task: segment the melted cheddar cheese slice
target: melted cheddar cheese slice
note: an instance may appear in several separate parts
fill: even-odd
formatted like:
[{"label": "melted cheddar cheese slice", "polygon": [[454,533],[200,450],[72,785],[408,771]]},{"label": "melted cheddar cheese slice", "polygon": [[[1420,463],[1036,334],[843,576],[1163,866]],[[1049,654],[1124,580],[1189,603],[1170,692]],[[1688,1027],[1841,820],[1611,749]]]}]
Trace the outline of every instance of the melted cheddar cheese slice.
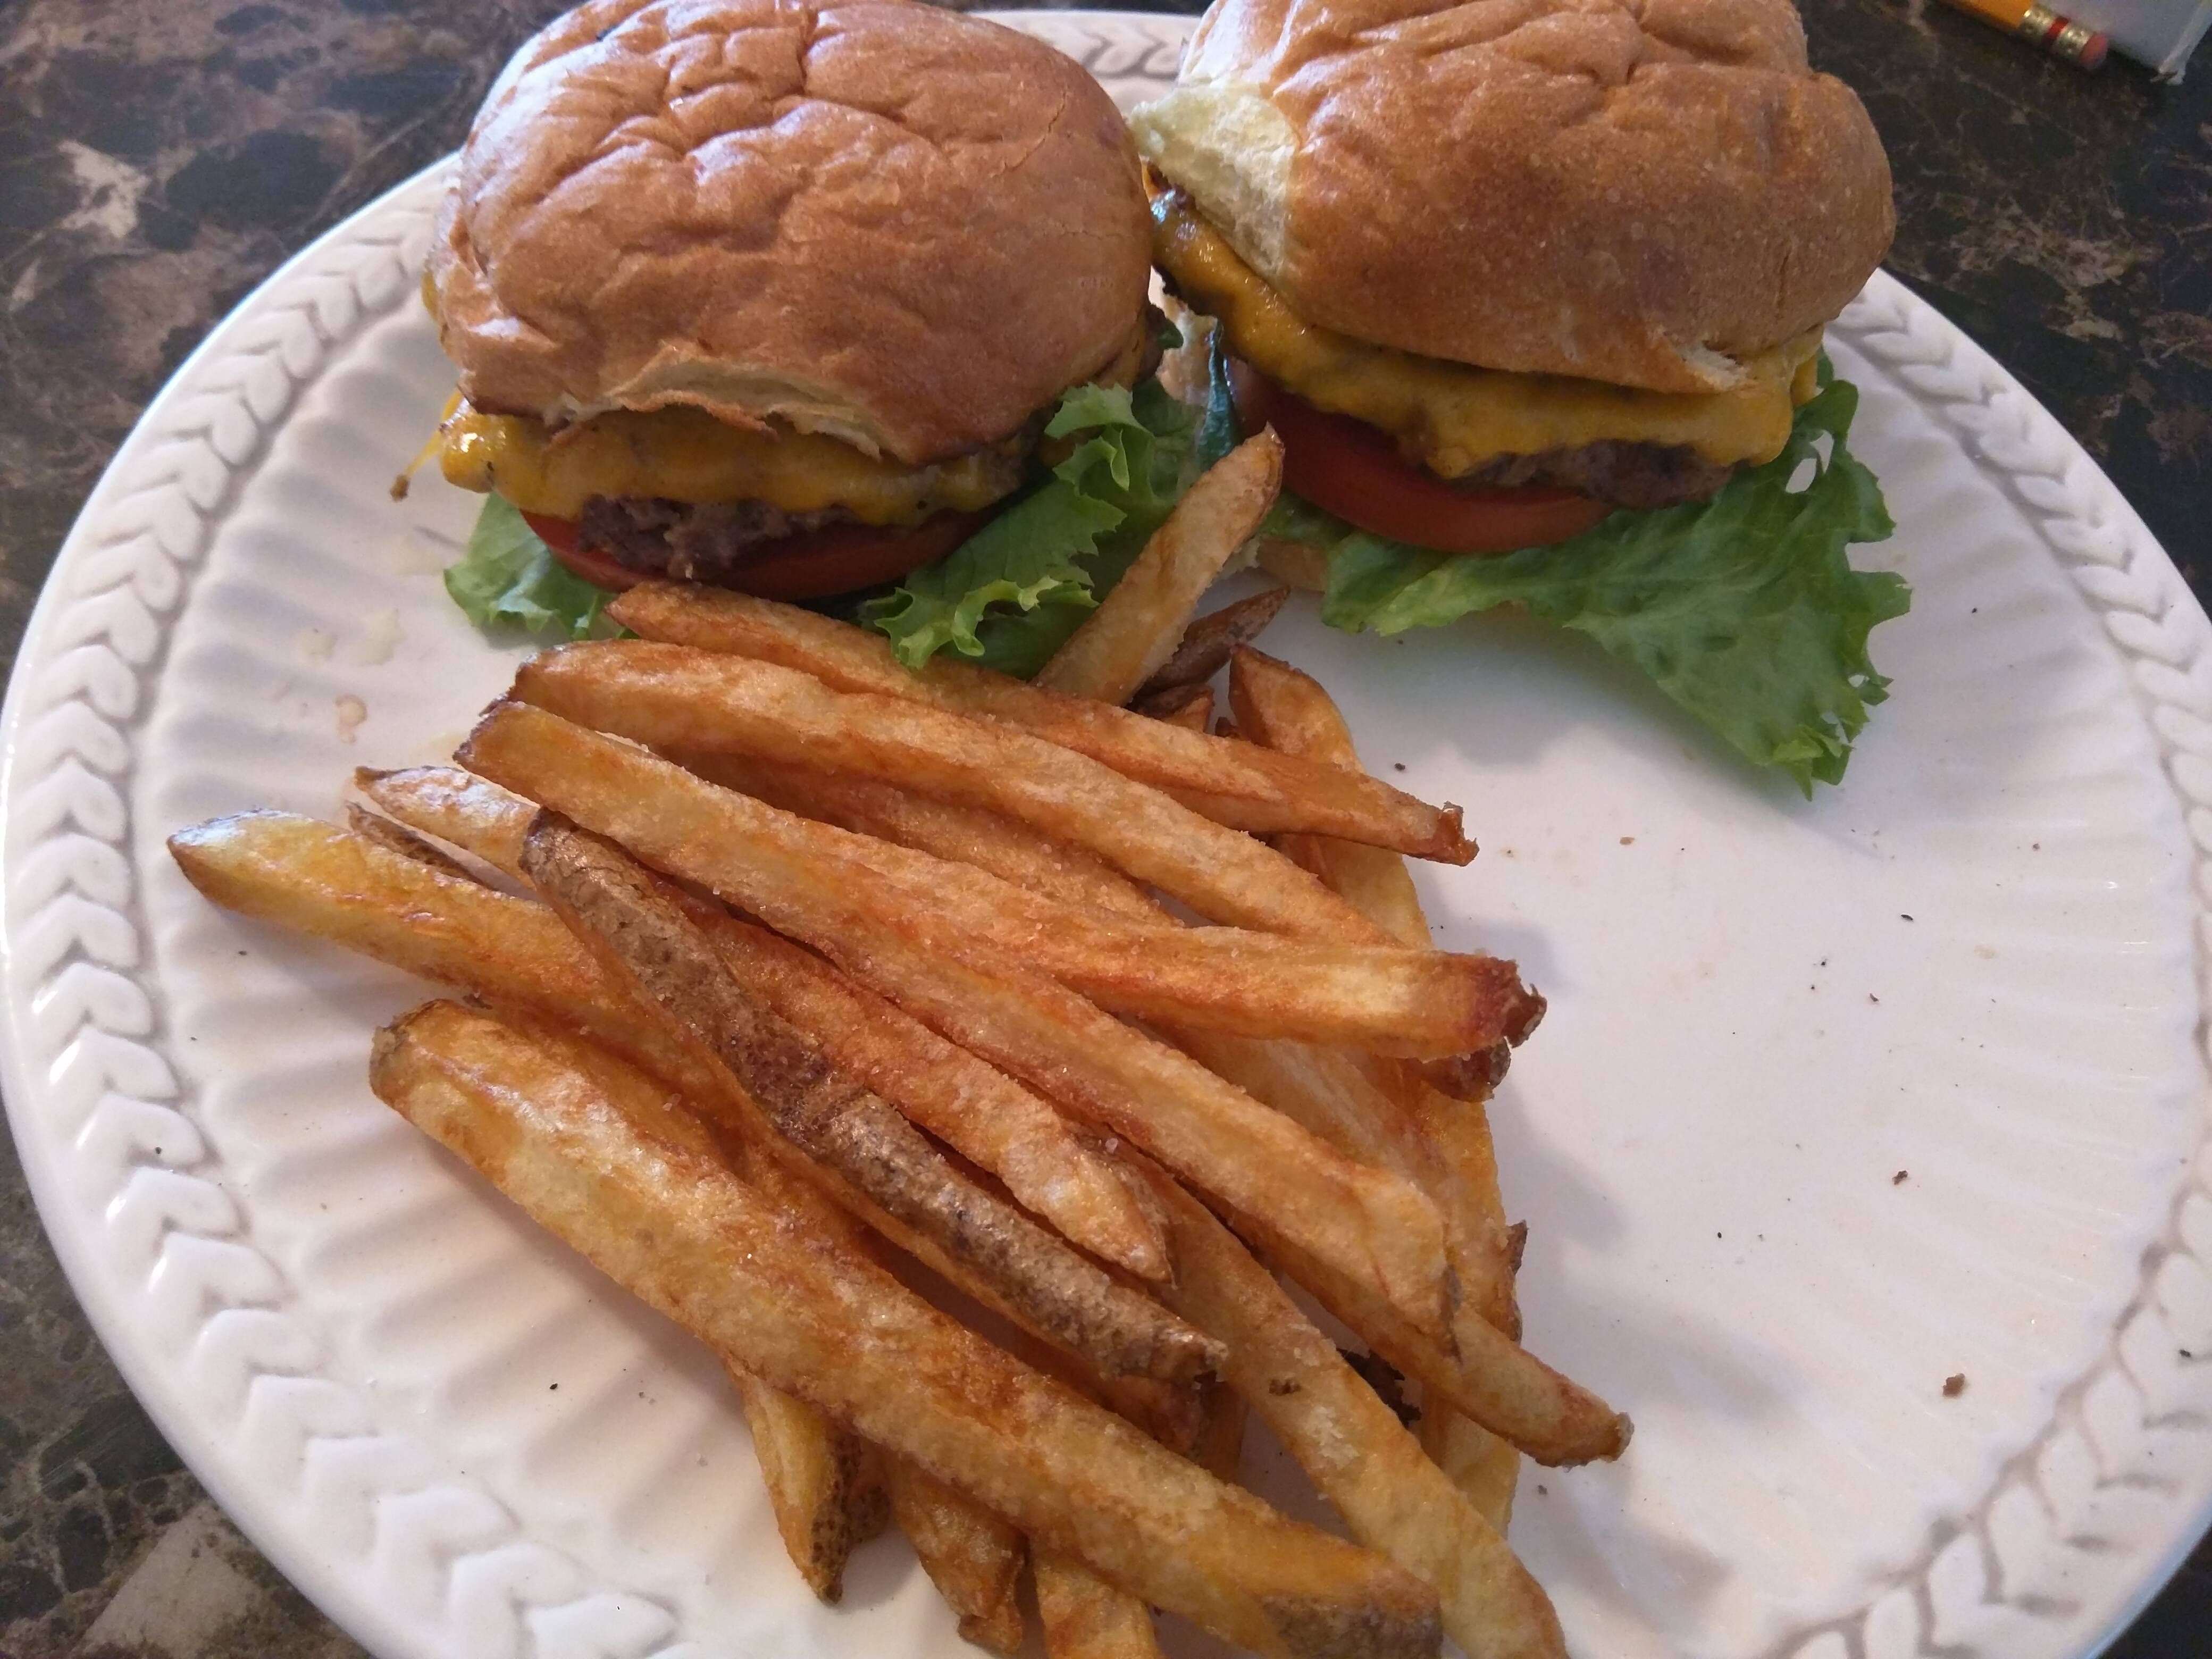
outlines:
[{"label": "melted cheddar cheese slice", "polygon": [[1796,405],[1814,395],[1818,329],[1747,362],[1746,386],[1717,393],[1667,393],[1569,377],[1492,370],[1372,344],[1303,321],[1179,193],[1170,191],[1154,201],[1155,260],[1186,304],[1220,322],[1231,352],[1321,409],[1359,418],[1396,436],[1403,448],[1443,477],[1462,477],[1500,455],[1526,455],[1612,441],[1686,447],[1718,465],[1765,461],[1780,452],[1790,433]]},{"label": "melted cheddar cheese slice", "polygon": [[1019,445],[1003,445],[935,465],[914,467],[888,458],[874,458],[825,434],[742,429],[696,408],[677,406],[647,412],[614,410],[554,431],[533,418],[486,413],[461,402],[440,427],[441,470],[450,483],[481,492],[496,491],[525,511],[573,520],[593,495],[659,497],[691,504],[761,500],[793,514],[842,507],[870,525],[913,524],[943,508],[976,511],[1011,492],[1024,474]]}]

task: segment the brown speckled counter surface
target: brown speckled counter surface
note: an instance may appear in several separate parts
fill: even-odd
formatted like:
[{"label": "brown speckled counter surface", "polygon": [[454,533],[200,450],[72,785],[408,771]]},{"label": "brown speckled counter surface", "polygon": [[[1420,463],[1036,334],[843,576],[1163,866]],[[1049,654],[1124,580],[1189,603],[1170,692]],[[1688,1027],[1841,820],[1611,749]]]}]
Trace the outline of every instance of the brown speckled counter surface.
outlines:
[{"label": "brown speckled counter surface", "polygon": [[[78,507],[144,404],[203,334],[279,262],[325,228],[453,147],[504,56],[558,4],[490,0],[462,8],[422,0],[12,0],[0,7],[0,665],[10,665],[29,607]],[[2212,53],[2189,86],[2161,88],[2129,64],[2085,78],[1953,13],[1875,0],[1805,0],[1815,61],[1858,88],[1887,143],[1896,173],[1901,232],[1889,264],[2019,375],[2101,461],[2204,596],[2212,585]],[[33,1215],[11,1146],[0,1139],[0,1658],[332,1659],[360,1652],[276,1576],[223,1519],[139,1410],[87,1328]],[[2112,1653],[2118,1659],[2212,1652],[2212,1548],[2206,1548]]]}]

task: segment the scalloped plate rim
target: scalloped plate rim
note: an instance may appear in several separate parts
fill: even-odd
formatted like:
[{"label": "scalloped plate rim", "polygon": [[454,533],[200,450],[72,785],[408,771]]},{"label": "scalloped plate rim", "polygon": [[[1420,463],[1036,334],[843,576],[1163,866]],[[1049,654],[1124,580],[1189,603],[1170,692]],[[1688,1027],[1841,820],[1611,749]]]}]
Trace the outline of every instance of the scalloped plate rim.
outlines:
[{"label": "scalloped plate rim", "polygon": [[[0,1079],[20,1159],[46,1234],[92,1328],[148,1414],[228,1516],[323,1612],[369,1651],[398,1656],[422,1652],[404,1616],[380,1604],[366,1580],[286,1525],[291,1498],[259,1485],[245,1462],[227,1456],[194,1408],[193,1391],[164,1371],[158,1355],[126,1327],[127,1302],[97,1261],[94,1229],[66,1207],[62,1170],[67,1144],[33,1121],[46,1085],[33,1085],[25,1060],[29,1011],[10,994],[21,947],[11,880],[0,911]],[[188,354],[134,424],[72,523],[33,608],[0,711],[0,832],[11,842],[26,781],[20,762],[30,678],[55,655],[48,639],[75,597],[65,591],[110,504],[111,488],[167,437],[163,421],[207,365],[222,356],[270,296],[450,165],[450,155],[402,181],[328,229],[279,265]],[[2123,1635],[2212,1528],[2212,1486],[2158,1552],[2136,1552],[2136,1584],[2102,1633],[2078,1650],[2079,1659],[2095,1659]],[[1066,27],[1141,37],[1148,47],[1176,47],[1195,19],[1167,14],[1076,9],[986,15],[1051,38]],[[2177,568],[2131,507],[2069,433],[2072,461],[2087,470],[2089,489],[2120,516],[2130,539],[2189,593]],[[1989,381],[2048,414],[1991,356],[1902,283],[1908,303],[1942,320],[1956,350]],[[261,438],[244,467],[232,466],[224,495],[267,458],[268,438]],[[2196,987],[2200,1039],[2206,1025],[2203,987]],[[162,657],[176,611],[163,616]],[[131,905],[143,902],[134,868]],[[1869,286],[1897,283],[1885,270]],[[166,664],[143,672],[156,678]]]}]

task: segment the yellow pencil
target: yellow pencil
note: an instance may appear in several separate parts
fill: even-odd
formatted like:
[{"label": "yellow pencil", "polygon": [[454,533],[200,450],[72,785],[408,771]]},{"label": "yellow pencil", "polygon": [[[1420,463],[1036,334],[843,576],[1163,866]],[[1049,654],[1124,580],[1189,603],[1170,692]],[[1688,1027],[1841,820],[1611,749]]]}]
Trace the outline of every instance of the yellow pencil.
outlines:
[{"label": "yellow pencil", "polygon": [[2050,53],[2085,70],[2094,70],[2103,64],[2110,45],[2106,36],[2056,13],[2036,0],[1948,0],[1955,7],[2036,45]]}]

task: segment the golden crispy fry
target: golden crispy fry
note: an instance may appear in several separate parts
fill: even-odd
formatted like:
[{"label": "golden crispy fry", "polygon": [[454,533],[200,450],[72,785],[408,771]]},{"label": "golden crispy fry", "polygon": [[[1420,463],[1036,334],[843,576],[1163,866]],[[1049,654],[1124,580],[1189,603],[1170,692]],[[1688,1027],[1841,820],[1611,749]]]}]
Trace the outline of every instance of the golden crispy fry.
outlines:
[{"label": "golden crispy fry", "polygon": [[989,872],[1023,890],[1065,904],[1152,927],[1164,925],[1168,913],[1137,884],[1092,853],[1049,839],[994,813],[928,796],[876,778],[806,771],[721,756],[676,756],[691,771],[788,811]]},{"label": "golden crispy fry", "polygon": [[885,637],[801,609],[714,589],[647,582],[617,598],[608,614],[643,637],[758,659],[805,672],[838,689],[902,697],[955,713],[994,718],[1024,727],[1155,787],[1182,793],[1218,822],[1256,833],[1306,830],[1392,847],[1415,856],[1465,864],[1474,851],[1462,832],[1457,808],[1433,808],[1373,780],[1261,750],[1239,750],[1091,700],[1066,696],[940,655],[917,673],[899,665]]},{"label": "golden crispy fry", "polygon": [[[457,768],[424,765],[396,772],[356,772],[354,785],[397,817],[519,877],[522,841],[538,809],[534,803]],[[1036,831],[996,820],[1003,833],[988,852],[963,859],[963,847],[942,848],[942,855],[982,868],[999,851],[1017,857],[1039,851],[1046,860],[1067,848],[1046,852]],[[917,1106],[878,1078],[871,1086],[926,1128],[943,1135],[984,1167],[1005,1176],[991,1156],[927,1118],[927,1106]],[[1099,866],[1099,874],[1122,890],[1127,903],[1165,923],[1167,914],[1142,896],[1127,878]],[[1420,1061],[1423,1066],[1453,1066],[1482,1059],[1482,1055],[1454,1055],[1440,1061]],[[828,1033],[789,1011],[784,1016],[824,1038]],[[879,787],[861,779],[823,779],[823,782]],[[817,780],[785,774],[805,792]],[[826,817],[819,811],[803,811],[803,805],[822,805],[818,801],[793,804],[806,817]],[[1090,1250],[1098,1246],[1073,1231],[1067,1236]],[[773,799],[769,790],[743,790],[761,799]],[[920,800],[921,796],[906,796],[914,805],[943,805]],[[1199,694],[1209,702],[1213,693],[1199,687]]]},{"label": "golden crispy fry", "polygon": [[1042,688],[1117,704],[1127,702],[1173,655],[1203,593],[1264,519],[1279,486],[1283,445],[1272,430],[1265,429],[1239,445],[1194,483],[1119,581],[1039,672],[1032,682]]},{"label": "golden crispy fry", "polygon": [[[1045,1549],[1030,1552],[1048,1659],[1158,1659],[1149,1609],[1138,1599],[1107,1583],[1075,1559]],[[1221,1415],[1217,1402],[1237,1397],[1215,1378],[1197,1384],[1190,1397],[1206,1414],[1202,1421],[1176,1424],[1177,1439],[1162,1442],[1187,1453],[1218,1478],[1234,1483],[1234,1468],[1225,1472],[1206,1460],[1208,1446],[1200,1439],[1200,1428],[1218,1438]],[[1000,1345],[1021,1362],[1062,1381],[1090,1397],[1097,1397],[1084,1380],[1068,1376],[1057,1354],[1026,1333],[1016,1330]],[[1133,1187],[1146,1194],[1165,1224],[1165,1212],[1152,1199],[1150,1184],[1133,1169],[1128,1172]],[[1155,1438],[1163,1438],[1158,1429],[1147,1425]]]},{"label": "golden crispy fry", "polygon": [[291,814],[258,811],[208,822],[172,836],[168,848],[185,875],[207,898],[228,908],[336,943],[410,972],[592,1035],[620,1055],[690,1094],[714,1087],[711,1074],[688,1054],[657,1039],[657,1028],[604,980],[586,953],[546,906],[443,872],[345,830]]},{"label": "golden crispy fry", "polygon": [[1468,1188],[1466,1174],[1448,1158],[1423,1123],[1378,1086],[1355,1056],[1338,1050],[1169,1028],[1173,1041],[1206,1067],[1285,1115],[1349,1157],[1387,1170],[1417,1186],[1434,1201],[1444,1220],[1445,1254],[1458,1280],[1459,1305],[1453,1320],[1485,1317],[1488,1310],[1511,1302],[1511,1279],[1504,1266],[1504,1227],[1484,1212],[1480,1194]]},{"label": "golden crispy fry", "polygon": [[580,724],[664,750],[690,754],[732,753],[760,760],[868,775],[1027,823],[1048,836],[1086,848],[1129,875],[1161,889],[1213,921],[1305,937],[1388,941],[1348,904],[1262,842],[1217,823],[1086,757],[1000,722],[976,720],[902,699],[835,691],[805,673],[750,659],[641,641],[605,641],[559,647],[524,665],[514,681],[514,697]]},{"label": "golden crispy fry", "polygon": [[1492,1433],[1469,1418],[1437,1401],[1425,1408],[1417,1429],[1423,1449],[1500,1535],[1504,1535],[1510,1519],[1520,1468],[1520,1455],[1511,1443]]},{"label": "golden crispy fry", "polygon": [[1192,1319],[1223,1339],[1231,1356],[1224,1377],[1267,1424],[1363,1543],[1382,1551],[1437,1589],[1444,1630],[1471,1659],[1565,1659],[1559,1624],[1547,1597],[1503,1541],[1325,1336],[1298,1310],[1270,1274],[1206,1208],[1161,1174],[1156,1186],[1171,1213],[1179,1273],[1170,1298]]},{"label": "golden crispy fry", "polygon": [[1107,1370],[1181,1382],[1218,1365],[1219,1350],[963,1175],[885,1102],[836,1068],[800,1030],[745,994],[707,935],[659,882],[619,848],[550,817],[533,828],[524,848],[524,870],[609,974],[683,1030],[726,1069],[777,1131],[899,1220],[972,1267],[1030,1322]]},{"label": "golden crispy fry", "polygon": [[1616,1458],[1626,1448],[1632,1428],[1629,1419],[1522,1348],[1512,1339],[1480,1319],[1455,1319],[1451,1328],[1457,1354],[1376,1297],[1367,1285],[1303,1252],[1293,1242],[1271,1233],[1265,1224],[1245,1217],[1243,1224],[1314,1297],[1394,1367],[1422,1382],[1428,1401],[1443,1401],[1546,1465],[1562,1466]]},{"label": "golden crispy fry", "polygon": [[[1360,766],[1341,715],[1318,683],[1295,668],[1247,646],[1239,646],[1231,655],[1230,704],[1241,729],[1252,742],[1354,770]],[[1430,948],[1431,939],[1412,878],[1401,859],[1388,850],[1322,836],[1301,835],[1282,838],[1283,850],[1328,884],[1401,943],[1413,948]]]},{"label": "golden crispy fry", "polygon": [[[1078,1245],[1149,1279],[1169,1271],[1163,1241],[1126,1185],[1049,1105],[812,956],[763,931],[724,916],[704,922],[725,963],[745,989],[800,1030],[831,1059],[920,1125],[1003,1181],[1016,1200],[1052,1223]],[[516,876],[535,804],[456,769],[421,768],[404,773],[356,775],[359,786],[398,813],[420,812],[425,828]]]},{"label": "golden crispy fry", "polygon": [[659,1117],[678,1115],[659,1087],[609,1061],[587,1071],[545,1045],[452,1004],[431,1004],[379,1034],[372,1058],[371,1084],[386,1103],[464,1158],[538,1221],[621,1285],[770,1384],[809,1400],[847,1427],[965,1492],[1048,1548],[1075,1555],[1120,1587],[1273,1659],[1429,1659],[1438,1639],[1435,1596],[1416,1578],[1376,1556],[1292,1522],[1152,1443],[1128,1425],[1024,1368],[851,1254],[825,1248],[684,1135],[662,1132]]},{"label": "golden crispy fry", "polygon": [[1048,1551],[1037,1551],[1033,1559],[1034,1582],[1048,1659],[1162,1659],[1151,1612],[1142,1601],[1103,1580],[1077,1560]]},{"label": "golden crispy fry", "polygon": [[[616,1056],[653,1076],[738,1135],[757,1132],[757,1108],[732,1090],[727,1074],[686,1042],[672,1040],[661,1018],[606,979],[589,953],[545,904],[445,875],[407,857],[317,821],[277,812],[254,812],[213,821],[173,836],[169,848],[184,873],[209,899],[240,913],[319,937],[485,1000],[509,1017],[585,1033]],[[781,1209],[805,1208],[834,1219],[848,1237],[857,1235],[848,1210],[967,1295],[1018,1325],[1023,1316],[983,1276],[771,1135],[765,1139],[791,1152],[790,1167],[761,1153],[748,1166],[757,1183],[776,1188]],[[1072,1352],[1066,1363],[1081,1365],[1085,1384],[1175,1444],[1195,1432],[1181,1392],[1145,1376],[1107,1376]]]},{"label": "golden crispy fry", "polygon": [[1022,1645],[1026,1625],[1018,1598],[1018,1581],[1027,1547],[1020,1531],[990,1510],[905,1460],[893,1460],[889,1474],[892,1513],[901,1531],[909,1539],[926,1572],[957,1618],[959,1634],[967,1641],[1002,1654],[1012,1654]]},{"label": "golden crispy fry", "polygon": [[368,811],[356,803],[347,803],[347,825],[356,834],[447,874],[464,878],[474,879],[471,872],[447,853],[403,824]]},{"label": "golden crispy fry", "polygon": [[[805,942],[944,1035],[1086,1118],[1137,1143],[1238,1211],[1261,1216],[1396,1308],[1417,1328],[1441,1329],[1444,1299],[1442,1230],[1431,1204],[1403,1180],[1354,1163],[1177,1052],[1123,1025],[1079,995],[1022,967],[907,895],[811,854],[811,844],[778,836],[773,810],[713,787],[629,744],[587,732],[537,710],[508,704],[485,719],[464,750],[466,763],[625,846],[655,868],[697,882],[788,936]],[[1140,935],[1146,955],[1203,929]]]},{"label": "golden crispy fry", "polygon": [[[1449,1189],[1424,1183],[1446,1215],[1448,1231],[1462,1252],[1454,1259],[1462,1275],[1462,1305],[1516,1338],[1520,1328],[1493,1148],[1482,1101],[1504,1076],[1506,1050],[1492,1054],[1493,1064],[1468,1075],[1405,1077],[1403,1066],[1384,1076],[1456,1176]],[[1232,654],[1231,699],[1244,725],[1266,744],[1352,769],[1360,765],[1347,724],[1327,692],[1310,677],[1248,647]],[[1285,837],[1285,849],[1392,933],[1407,943],[1427,943],[1430,935],[1413,881],[1401,860],[1384,851],[1320,836]],[[1511,1444],[1436,1400],[1421,1419],[1422,1443],[1502,1534],[1509,1522],[1519,1461]],[[1449,1068],[1480,1060],[1472,1054],[1434,1064]],[[1486,1272],[1468,1265],[1464,1252],[1479,1252]]]},{"label": "golden crispy fry", "polygon": [[1138,705],[1170,690],[1196,685],[1208,681],[1229,662],[1233,648],[1257,638],[1279,613],[1290,596],[1288,587],[1273,586],[1193,620],[1170,658],[1138,690]]},{"label": "golden crispy fry", "polygon": [[820,1599],[833,1605],[841,1598],[842,1571],[854,1547],[881,1531],[890,1515],[881,1456],[876,1449],[835,1424],[811,1404],[766,1385],[733,1364],[727,1370],[739,1396],[780,1533],[793,1565]]},{"label": "golden crispy fry", "polygon": [[[1103,1375],[1073,1352],[1023,1325],[963,1264],[906,1246],[908,1255],[927,1263],[945,1284],[999,1315],[1006,1324],[993,1340],[1030,1368],[1092,1400],[1103,1402],[1173,1451],[1189,1452],[1202,1430],[1200,1394],[1218,1388],[1212,1381],[1172,1386],[1146,1377]],[[908,1266],[891,1260],[883,1243],[888,1233],[870,1231],[813,1181],[805,1178],[759,1144],[725,1136],[717,1147],[733,1170],[781,1212],[795,1220],[819,1248],[894,1268]]]},{"label": "golden crispy fry", "polygon": [[[1359,766],[1346,724],[1324,689],[1302,672],[1249,647],[1239,647],[1231,659],[1231,700],[1242,729],[1255,742],[1349,769]],[[1317,875],[1401,942],[1424,949],[1431,943],[1415,886],[1402,859],[1389,851],[1324,836],[1299,835],[1278,838],[1283,851]],[[1487,1049],[1420,1063],[1417,1069],[1428,1085],[1461,1101],[1485,1101],[1506,1074],[1510,1047],[1494,1044]],[[1492,1229],[1502,1233],[1502,1218]]]},{"label": "golden crispy fry", "polygon": [[1496,1328],[1517,1339],[1521,1322],[1515,1288],[1519,1257],[1515,1228],[1505,1222],[1494,1146],[1486,1113],[1480,1103],[1445,1094],[1400,1068],[1364,1055],[1357,1063],[1405,1104],[1407,1111],[1448,1164],[1451,1176],[1435,1186],[1431,1194],[1453,1208],[1459,1232],[1468,1246],[1490,1259],[1488,1271],[1471,1273],[1466,1282],[1477,1287],[1466,1303]]},{"label": "golden crispy fry", "polygon": [[1134,706],[1137,713],[1192,731],[1204,732],[1212,722],[1215,696],[1210,685],[1199,684],[1175,687],[1139,700]]},{"label": "golden crispy fry", "polygon": [[1150,1280],[1168,1276],[1170,1261],[1158,1226],[1107,1161],[1043,1100],[805,950],[733,917],[702,917],[707,936],[744,989],[802,1031],[830,1061],[897,1107],[904,1115],[1000,1178],[1015,1199],[1084,1249]]},{"label": "golden crispy fry", "polygon": [[740,895],[758,884],[747,872],[805,866],[854,888],[935,949],[987,949],[1059,979],[1115,1011],[1258,1036],[1291,1036],[1409,1057],[1437,1057],[1525,1036],[1541,1017],[1543,1000],[1521,984],[1510,963],[1435,952],[1314,944],[1224,928],[1133,929],[1024,893],[985,872],[781,812],[746,796],[717,787],[629,744],[592,732],[528,705],[501,704],[486,714],[461,751],[470,769],[544,803],[589,802],[560,810],[639,852],[649,864],[712,886],[738,908],[761,912]]},{"label": "golden crispy fry", "polygon": [[535,812],[535,805],[454,766],[425,766],[392,770],[356,769],[354,786],[382,810],[401,823],[466,851],[508,874],[520,878],[521,845]]}]

